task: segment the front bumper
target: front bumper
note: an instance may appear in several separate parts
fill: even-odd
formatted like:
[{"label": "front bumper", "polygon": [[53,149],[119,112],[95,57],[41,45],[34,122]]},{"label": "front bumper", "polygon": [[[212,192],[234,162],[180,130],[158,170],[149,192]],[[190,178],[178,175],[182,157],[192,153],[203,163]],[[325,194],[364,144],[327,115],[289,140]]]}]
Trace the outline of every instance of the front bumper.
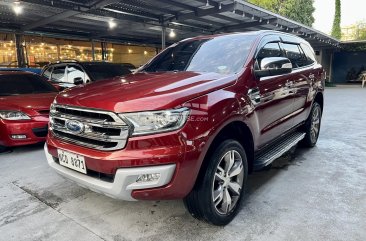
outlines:
[{"label": "front bumper", "polygon": [[[48,163],[57,173],[75,182],[79,185],[95,192],[100,193],[113,198],[129,201],[137,200],[131,196],[131,191],[152,188],[164,186],[170,182],[173,176],[176,166],[175,164],[163,165],[146,167],[128,168],[120,168],[116,171],[113,182],[109,182],[100,180],[75,171],[62,166],[55,162],[53,158],[48,151],[47,144],[44,145],[45,152]],[[138,176],[142,174],[153,174],[155,173],[159,173],[160,177],[157,181],[149,182],[136,182]]]},{"label": "front bumper", "polygon": [[[16,121],[0,120],[0,145],[5,146],[16,146],[32,144],[45,141],[48,128],[48,117],[40,116],[32,117],[32,120],[22,120]],[[12,135],[24,135],[27,137],[23,139],[16,139],[12,138]]]}]

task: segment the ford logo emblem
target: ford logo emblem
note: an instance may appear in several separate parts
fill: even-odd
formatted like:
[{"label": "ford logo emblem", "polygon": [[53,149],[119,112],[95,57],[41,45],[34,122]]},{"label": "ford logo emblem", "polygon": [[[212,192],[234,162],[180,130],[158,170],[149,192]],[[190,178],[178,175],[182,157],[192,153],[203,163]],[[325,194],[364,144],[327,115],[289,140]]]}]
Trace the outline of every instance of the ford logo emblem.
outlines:
[{"label": "ford logo emblem", "polygon": [[84,124],[76,120],[67,120],[65,123],[65,125],[66,129],[76,134],[82,133],[84,130]]}]

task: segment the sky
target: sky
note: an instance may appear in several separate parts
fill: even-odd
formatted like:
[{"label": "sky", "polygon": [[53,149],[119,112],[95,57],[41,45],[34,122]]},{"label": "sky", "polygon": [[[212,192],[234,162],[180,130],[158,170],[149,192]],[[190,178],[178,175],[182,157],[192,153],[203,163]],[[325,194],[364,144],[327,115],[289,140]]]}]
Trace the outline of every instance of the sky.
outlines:
[{"label": "sky", "polygon": [[[316,9],[314,14],[315,22],[313,25],[314,28],[321,31],[325,33],[330,33],[332,26],[334,17],[335,7],[335,0],[314,0],[314,6]],[[351,25],[361,20],[366,20],[366,0],[341,0],[342,15],[341,24],[342,27]]]}]

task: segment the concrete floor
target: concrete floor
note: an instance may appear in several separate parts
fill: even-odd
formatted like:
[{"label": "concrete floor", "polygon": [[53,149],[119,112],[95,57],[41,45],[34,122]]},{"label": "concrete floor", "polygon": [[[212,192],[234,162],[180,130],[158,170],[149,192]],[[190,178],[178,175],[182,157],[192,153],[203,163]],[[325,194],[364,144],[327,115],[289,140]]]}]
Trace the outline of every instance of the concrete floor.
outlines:
[{"label": "concrete floor", "polygon": [[366,102],[366,89],[354,88],[332,88],[326,90],[326,103],[322,129],[317,147],[310,149],[296,149],[294,154],[277,160],[271,169],[257,172],[249,177],[249,187],[242,210],[232,223],[225,227],[215,227],[195,220],[185,211],[182,201],[121,202],[89,191],[77,186],[55,174],[46,163],[41,145],[18,148],[9,153],[0,154],[0,240],[89,240],[263,240],[280,241],[307,240],[365,240],[366,234]]}]

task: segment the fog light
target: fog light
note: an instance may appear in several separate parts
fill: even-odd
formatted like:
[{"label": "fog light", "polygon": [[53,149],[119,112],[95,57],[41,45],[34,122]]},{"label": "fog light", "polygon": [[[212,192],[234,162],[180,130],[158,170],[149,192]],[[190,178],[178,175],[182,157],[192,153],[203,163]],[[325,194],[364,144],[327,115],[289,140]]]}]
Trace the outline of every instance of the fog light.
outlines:
[{"label": "fog light", "polygon": [[151,174],[145,174],[139,175],[136,181],[138,183],[145,182],[149,182],[158,181],[160,177],[160,173],[155,173]]},{"label": "fog light", "polygon": [[28,137],[25,135],[11,135],[11,138],[14,139],[25,139]]}]

